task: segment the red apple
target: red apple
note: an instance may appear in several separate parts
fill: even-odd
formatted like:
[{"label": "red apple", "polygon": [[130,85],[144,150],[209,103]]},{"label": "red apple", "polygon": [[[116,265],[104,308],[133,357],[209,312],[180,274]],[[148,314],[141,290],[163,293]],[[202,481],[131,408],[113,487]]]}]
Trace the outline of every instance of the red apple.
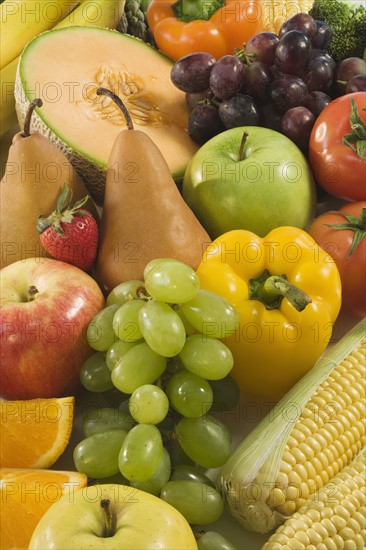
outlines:
[{"label": "red apple", "polygon": [[75,394],[80,387],[79,370],[82,364],[93,352],[86,340],[86,330],[89,323],[96,313],[104,307],[104,299],[101,289],[90,275],[70,264],[47,258],[28,258],[8,265],[0,271],[0,329],[1,345],[0,368],[0,397],[11,400],[56,397]]}]

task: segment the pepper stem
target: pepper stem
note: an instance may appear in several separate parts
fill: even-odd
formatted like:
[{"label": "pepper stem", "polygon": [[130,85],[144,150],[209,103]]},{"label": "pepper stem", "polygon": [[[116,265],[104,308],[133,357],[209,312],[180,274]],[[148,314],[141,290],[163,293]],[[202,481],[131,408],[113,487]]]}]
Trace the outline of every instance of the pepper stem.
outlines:
[{"label": "pepper stem", "polygon": [[283,298],[286,297],[295,308],[299,312],[304,310],[307,305],[312,302],[311,297],[306,293],[288,281],[285,275],[271,275],[266,269],[259,278],[249,280],[249,298],[258,300],[265,304],[267,309],[275,309],[279,307]]},{"label": "pepper stem", "polygon": [[27,111],[25,119],[23,128],[22,137],[29,137],[30,135],[30,128],[31,120],[33,112],[36,107],[40,107],[44,104],[40,98],[35,98],[30,104]]},{"label": "pepper stem", "polygon": [[209,20],[215,12],[225,6],[225,0],[210,0],[209,2],[206,0],[177,0],[172,6],[173,13],[178,20],[185,22],[189,22],[197,20]]},{"label": "pepper stem", "polygon": [[108,499],[101,499],[100,504],[104,512],[105,520],[105,526],[103,536],[106,538],[114,536],[115,532],[112,513],[110,507],[110,500]]},{"label": "pepper stem", "polygon": [[101,87],[97,89],[96,94],[99,95],[105,95],[112,99],[120,109],[122,112],[125,118],[127,125],[127,129],[129,130],[133,130],[134,128],[133,122],[131,116],[128,111],[122,100],[113,92],[111,90]]}]

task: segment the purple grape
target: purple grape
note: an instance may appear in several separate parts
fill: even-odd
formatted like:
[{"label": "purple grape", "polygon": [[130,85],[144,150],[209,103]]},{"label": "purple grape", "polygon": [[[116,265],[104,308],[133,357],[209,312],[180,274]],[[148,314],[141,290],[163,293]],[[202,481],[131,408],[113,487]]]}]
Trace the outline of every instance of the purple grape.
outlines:
[{"label": "purple grape", "polygon": [[304,33],[308,38],[312,39],[315,34],[317,30],[317,25],[313,17],[307,13],[303,12],[299,12],[294,15],[285,21],[282,25],[280,29],[279,34],[280,38],[289,31],[294,30],[298,30]]},{"label": "purple grape", "polygon": [[220,117],[226,129],[243,126],[255,126],[259,125],[260,117],[256,103],[251,96],[243,94],[239,94],[228,99],[222,101],[218,108]]},{"label": "purple grape", "polygon": [[293,107],[296,107],[304,104],[308,95],[308,90],[306,85],[302,79],[294,75],[283,74],[274,79],[270,86],[269,92],[271,100],[279,110],[285,111]]},{"label": "purple grape", "polygon": [[312,50],[311,42],[307,36],[303,32],[296,30],[291,30],[282,36],[280,39],[275,52],[275,64],[282,73],[289,74],[300,75],[307,64],[310,58]]},{"label": "purple grape", "polygon": [[321,91],[325,92],[329,91],[332,85],[334,72],[330,64],[320,58],[310,59],[308,64],[304,73],[303,79],[308,88],[309,92],[317,91]]},{"label": "purple grape", "polygon": [[267,65],[259,61],[255,61],[246,67],[245,74],[244,73],[243,91],[253,97],[257,101],[263,102],[269,98],[269,86],[273,79],[274,78],[271,69]]},{"label": "purple grape", "polygon": [[197,92],[193,92],[191,93],[187,92],[185,95],[185,101],[189,111],[192,111],[194,107],[196,107],[199,102],[203,102],[205,100],[209,100],[213,98],[213,94],[210,89],[205,89],[207,90]]},{"label": "purple grape", "polygon": [[272,65],[274,62],[274,56],[277,45],[279,41],[279,38],[277,34],[270,32],[261,32],[252,36],[247,42],[245,48],[245,52],[250,55],[253,55],[255,61],[260,61],[267,65]]},{"label": "purple grape", "polygon": [[213,66],[210,75],[209,85],[214,95],[220,99],[227,99],[233,96],[241,90],[243,83],[245,67],[241,60],[233,55],[225,55],[218,60]]},{"label": "purple grape", "polygon": [[356,75],[353,77],[351,79],[348,83],[346,87],[346,94],[351,93],[362,91],[366,91],[366,74],[359,74],[361,75]]},{"label": "purple grape", "polygon": [[366,73],[366,62],[362,58],[356,57],[350,57],[342,60],[338,63],[336,67],[334,76],[336,93],[339,95],[344,95],[346,92],[346,88],[348,83],[354,76],[361,75]]},{"label": "purple grape", "polygon": [[287,110],[282,119],[282,132],[298,146],[301,150],[306,151],[308,147],[311,132],[315,122],[316,118],[310,110],[303,106],[299,106],[288,110]]},{"label": "purple grape", "polygon": [[325,50],[327,49],[330,43],[333,34],[333,30],[323,21],[315,20],[317,28],[316,32],[313,36],[311,40],[313,47]]},{"label": "purple grape", "polygon": [[282,128],[281,124],[283,115],[284,115],[283,111],[278,110],[273,103],[269,102],[261,106],[261,117],[263,122],[263,126],[267,128],[272,129],[279,132],[282,132]]},{"label": "purple grape", "polygon": [[318,117],[321,111],[332,101],[331,97],[323,92],[319,91],[312,91],[308,96],[304,105],[315,115],[313,116]]},{"label": "purple grape", "polygon": [[203,104],[201,105],[197,105],[191,112],[188,118],[188,134],[195,143],[201,145],[216,135],[225,130],[224,126],[219,115],[218,108],[211,104]]},{"label": "purple grape", "polygon": [[334,71],[336,67],[336,63],[335,61],[326,51],[319,49],[313,48],[309,61],[309,62],[312,61],[319,60],[327,62],[332,68]]},{"label": "purple grape", "polygon": [[171,71],[171,80],[176,87],[182,91],[192,93],[201,91],[207,89],[209,86],[209,79],[211,70],[216,61],[216,60],[211,54],[203,52],[198,52],[189,54],[177,60],[174,64]]}]

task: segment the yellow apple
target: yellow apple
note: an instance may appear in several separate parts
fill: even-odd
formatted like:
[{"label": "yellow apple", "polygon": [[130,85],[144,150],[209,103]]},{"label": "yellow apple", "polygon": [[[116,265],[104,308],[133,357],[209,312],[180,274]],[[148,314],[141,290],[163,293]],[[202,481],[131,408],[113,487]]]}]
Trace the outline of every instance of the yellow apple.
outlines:
[{"label": "yellow apple", "polygon": [[65,550],[101,549],[150,550],[189,550],[197,549],[197,543],[190,526],[181,513],[168,503],[153,495],[129,486],[114,484],[102,484],[87,487],[63,497],[49,508],[36,527],[29,546],[30,550],[60,549]]}]

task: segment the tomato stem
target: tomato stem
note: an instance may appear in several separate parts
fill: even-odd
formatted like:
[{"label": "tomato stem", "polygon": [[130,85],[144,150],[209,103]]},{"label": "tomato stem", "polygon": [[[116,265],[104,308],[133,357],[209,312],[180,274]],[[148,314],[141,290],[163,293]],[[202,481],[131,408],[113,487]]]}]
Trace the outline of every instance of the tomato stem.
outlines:
[{"label": "tomato stem", "polygon": [[365,236],[366,234],[366,207],[363,207],[360,214],[359,218],[347,212],[339,211],[336,213],[343,216],[347,221],[343,223],[335,224],[324,224],[328,227],[338,230],[350,230],[354,232],[352,243],[348,254],[347,259],[349,259],[353,254]]},{"label": "tomato stem", "polygon": [[295,308],[299,312],[304,310],[307,305],[312,302],[311,297],[306,293],[288,281],[286,275],[271,275],[267,269],[256,279],[250,279],[249,284],[249,299],[255,299],[264,303],[267,309],[278,309],[284,297],[286,297]]},{"label": "tomato stem", "polygon": [[[348,147],[357,154],[358,157],[364,162],[366,162],[366,126],[362,118],[360,117],[355,100],[351,97],[350,123],[351,131],[350,133],[342,137],[342,143]],[[364,108],[361,110],[365,110]]]}]

